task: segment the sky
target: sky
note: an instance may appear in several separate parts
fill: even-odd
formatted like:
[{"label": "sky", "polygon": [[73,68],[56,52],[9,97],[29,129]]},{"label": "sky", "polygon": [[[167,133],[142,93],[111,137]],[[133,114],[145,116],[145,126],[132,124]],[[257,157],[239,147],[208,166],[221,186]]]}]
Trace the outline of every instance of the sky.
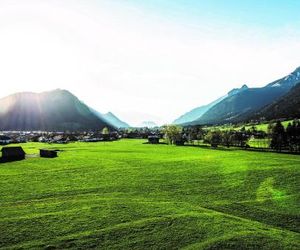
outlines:
[{"label": "sky", "polygon": [[208,103],[222,96],[232,89],[246,84],[250,87],[261,87],[272,81],[287,75],[300,65],[300,33],[299,0],[209,0],[72,0],[18,0],[0,0],[0,97],[23,91],[41,92],[59,88],[68,90],[88,105],[103,113],[110,111],[130,124],[136,126],[145,121],[153,121],[160,125],[171,122],[184,113],[194,108]]}]

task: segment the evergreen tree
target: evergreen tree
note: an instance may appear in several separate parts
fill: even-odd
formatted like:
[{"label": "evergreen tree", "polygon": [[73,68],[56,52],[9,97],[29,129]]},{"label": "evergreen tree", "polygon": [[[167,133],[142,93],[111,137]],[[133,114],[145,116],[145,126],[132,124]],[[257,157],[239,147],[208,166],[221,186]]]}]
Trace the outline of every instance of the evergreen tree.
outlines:
[{"label": "evergreen tree", "polygon": [[280,121],[277,121],[275,125],[272,130],[271,137],[271,148],[276,149],[274,150],[281,151],[287,144],[286,137],[286,133],[284,128]]}]

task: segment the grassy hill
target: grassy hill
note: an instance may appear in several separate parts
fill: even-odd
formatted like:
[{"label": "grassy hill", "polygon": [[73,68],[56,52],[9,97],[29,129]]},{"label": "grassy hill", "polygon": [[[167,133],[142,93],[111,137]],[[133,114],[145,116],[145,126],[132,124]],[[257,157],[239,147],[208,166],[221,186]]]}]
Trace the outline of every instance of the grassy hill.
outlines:
[{"label": "grassy hill", "polygon": [[[119,142],[87,144],[49,145],[62,150],[56,159],[43,159],[33,156],[25,161],[0,164],[0,248],[29,248],[64,249],[68,248],[153,249],[276,249],[300,249],[299,183],[300,173],[300,156],[230,150],[218,150],[162,145],[144,145],[142,140],[123,140]],[[30,143],[22,145],[27,153],[36,154],[39,148],[49,147],[48,145]]]}]

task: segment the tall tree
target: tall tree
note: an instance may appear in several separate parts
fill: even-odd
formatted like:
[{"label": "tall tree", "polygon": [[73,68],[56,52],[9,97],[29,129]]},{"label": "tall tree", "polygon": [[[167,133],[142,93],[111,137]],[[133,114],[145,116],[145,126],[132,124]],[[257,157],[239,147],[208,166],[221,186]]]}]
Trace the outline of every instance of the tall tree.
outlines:
[{"label": "tall tree", "polygon": [[106,127],[105,126],[102,130],[102,134],[106,135],[109,134],[109,129]]},{"label": "tall tree", "polygon": [[276,149],[274,150],[280,151],[285,147],[287,143],[286,142],[286,133],[284,127],[280,121],[277,121],[275,125],[272,130],[271,137],[271,148]]},{"label": "tall tree", "polygon": [[217,130],[213,131],[209,131],[205,137],[204,139],[207,143],[211,144],[211,146],[215,148],[219,146],[217,145],[220,145],[222,141],[222,135],[220,130]]},{"label": "tall tree", "polygon": [[162,130],[164,134],[165,139],[166,139],[169,144],[175,144],[177,141],[182,140],[182,127],[175,125],[165,125],[164,127],[163,125],[163,130]]}]

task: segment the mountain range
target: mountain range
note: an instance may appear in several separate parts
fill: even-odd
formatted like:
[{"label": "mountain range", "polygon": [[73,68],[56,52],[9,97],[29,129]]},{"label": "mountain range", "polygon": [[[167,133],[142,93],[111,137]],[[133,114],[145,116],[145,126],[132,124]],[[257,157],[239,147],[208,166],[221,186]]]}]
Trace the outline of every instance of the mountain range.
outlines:
[{"label": "mountain range", "polygon": [[247,85],[243,85],[241,88],[237,88],[233,89],[226,94],[226,95],[221,97],[214,101],[206,105],[198,107],[184,114],[178,118],[172,123],[175,124],[185,124],[190,123],[198,119],[214,106],[226,98],[233,95],[238,93],[248,88]]},{"label": "mountain range", "polygon": [[[284,98],[285,102],[281,101],[280,109],[284,110],[288,104],[288,99],[298,89],[294,87],[300,82],[300,67],[290,74],[278,80],[272,82],[261,88],[248,88],[245,84],[239,89],[233,89],[225,96],[208,105],[197,108],[187,113],[173,122],[178,125],[178,119],[180,124],[189,125],[193,125],[200,124],[200,125],[232,123],[245,121],[259,116],[258,110],[267,109],[267,107],[273,103],[273,105],[282,98]],[[187,121],[182,118],[195,118],[193,121]],[[265,113],[261,113],[266,118],[271,116]],[[206,112],[197,112],[200,110],[204,110]],[[194,116],[201,114],[196,119]],[[288,95],[287,98],[283,96]],[[276,110],[279,110],[278,106]]]},{"label": "mountain range", "polygon": [[290,119],[299,118],[300,116],[300,81],[299,81],[296,86],[295,86],[286,94],[269,105],[268,105],[261,110],[255,113],[249,117],[250,120],[257,119],[264,119],[268,120],[277,119]]},{"label": "mountain range", "polygon": [[95,130],[100,130],[107,126],[111,130],[116,130],[115,126],[107,121],[106,119],[101,118],[91,111],[89,107],[68,91],[59,89],[57,90],[40,93],[25,92],[14,94],[4,98],[0,99],[0,130],[13,130],[34,131],[38,130],[45,131],[60,131]]},{"label": "mountain range", "polygon": [[148,128],[153,128],[158,126],[155,122],[151,121],[144,121],[137,127]]},{"label": "mountain range", "polygon": [[[0,130],[47,131],[77,131],[100,130],[106,127],[113,131],[119,128],[127,128],[129,125],[110,112],[103,114],[88,106],[67,90],[62,90],[58,89],[53,91],[38,93],[27,92],[17,93],[0,99]],[[206,105],[194,109],[186,113],[174,121],[175,124],[192,125],[202,125],[232,123],[242,122],[254,120],[267,120],[283,118],[300,118],[300,67],[290,74],[278,80],[272,82],[260,88],[250,88],[246,85],[232,90],[222,97]],[[158,126],[154,123],[149,121],[141,123],[141,127],[153,127]]]}]

